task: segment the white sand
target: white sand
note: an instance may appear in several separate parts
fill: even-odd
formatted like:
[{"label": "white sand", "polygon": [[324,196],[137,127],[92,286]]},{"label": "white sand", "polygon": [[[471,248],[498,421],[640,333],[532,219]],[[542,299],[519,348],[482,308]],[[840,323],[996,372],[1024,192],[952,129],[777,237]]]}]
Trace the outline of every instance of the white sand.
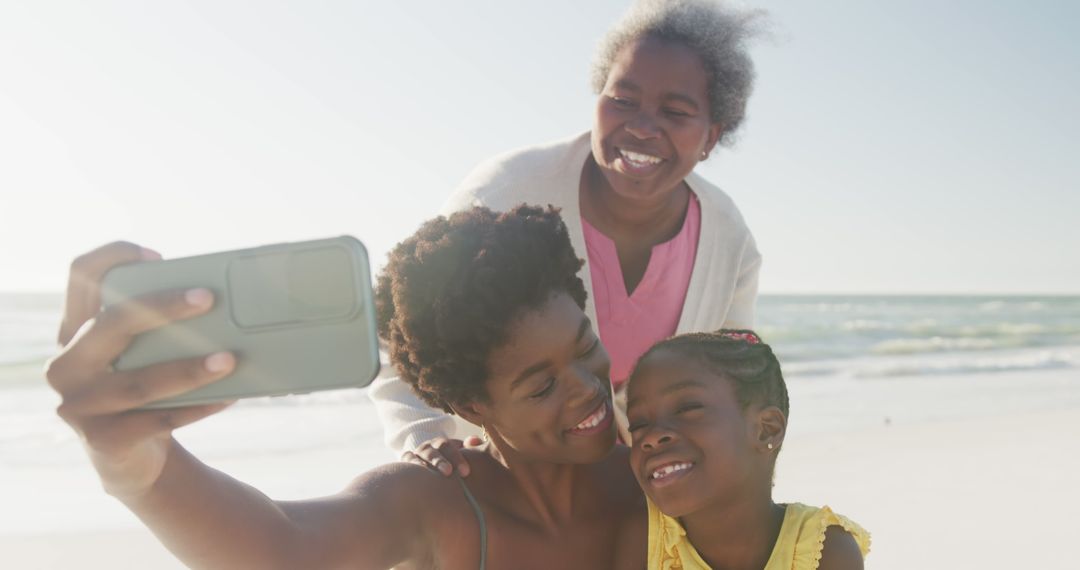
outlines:
[{"label": "white sand", "polygon": [[896,427],[881,427],[833,436],[791,441],[785,448],[775,494],[778,500],[825,504],[855,520],[873,533],[873,541],[867,567],[881,570],[912,569],[1072,568],[1070,540],[1076,524],[1071,517],[1080,505],[1080,410],[1069,410]]},{"label": "white sand", "polygon": [[61,569],[112,570],[179,570],[185,567],[157,542],[149,530],[142,528],[133,528],[129,530],[103,531],[89,531],[78,533],[58,533],[43,535],[0,535],[0,558],[5,569],[18,570],[57,570]]},{"label": "white sand", "polygon": [[[1080,501],[1080,370],[1072,368],[1048,371],[955,376],[899,378],[871,381],[791,378],[792,423],[778,469],[776,500],[828,505],[867,527],[875,537],[867,567],[881,570],[951,568],[1060,568],[1071,566],[1072,515]],[[62,469],[48,465],[0,473],[0,498],[6,506],[0,531],[0,569],[66,569],[181,568],[139,523],[109,498],[102,496],[84,461]],[[224,420],[197,428],[191,447],[207,446],[210,463],[277,496],[293,497],[334,492],[358,471],[385,460],[389,456],[370,435],[370,425],[354,428],[356,440],[340,439],[314,450],[305,449],[302,438],[318,443],[316,434],[303,433],[292,452],[242,458],[214,455],[212,441],[199,442],[200,437],[223,438],[222,426],[233,425]],[[303,409],[287,411],[290,425],[305,426]],[[71,442],[61,442],[58,453],[77,454],[79,449]],[[234,419],[257,412],[238,410]]]},{"label": "white sand", "polygon": [[1080,503],[1080,369],[1068,368],[1059,370],[955,376],[894,378],[874,381],[790,382],[793,413],[788,439],[780,456],[774,497],[778,500],[827,505],[865,526],[874,536],[867,567],[876,569],[1057,568],[1074,567],[1069,558],[1072,515]]}]

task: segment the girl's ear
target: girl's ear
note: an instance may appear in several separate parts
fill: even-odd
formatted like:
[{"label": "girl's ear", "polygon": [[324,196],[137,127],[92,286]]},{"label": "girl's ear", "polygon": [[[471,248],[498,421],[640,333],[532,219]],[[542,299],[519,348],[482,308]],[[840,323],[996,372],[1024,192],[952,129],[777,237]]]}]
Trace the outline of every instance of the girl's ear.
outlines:
[{"label": "girl's ear", "polygon": [[786,416],[777,406],[766,406],[757,412],[756,417],[757,436],[756,445],[762,451],[768,453],[778,451],[782,444],[786,434]]}]

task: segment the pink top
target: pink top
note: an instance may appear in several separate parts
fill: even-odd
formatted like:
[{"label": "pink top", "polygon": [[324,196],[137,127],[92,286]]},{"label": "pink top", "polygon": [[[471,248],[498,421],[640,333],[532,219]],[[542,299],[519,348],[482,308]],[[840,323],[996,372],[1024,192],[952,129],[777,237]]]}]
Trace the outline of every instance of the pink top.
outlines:
[{"label": "pink top", "polygon": [[653,344],[674,334],[681,315],[695,259],[700,229],[700,205],[692,192],[681,231],[669,241],[653,246],[646,271],[632,295],[627,295],[615,244],[611,239],[592,226],[582,216],[582,222],[597,315],[600,338],[612,359],[611,380],[617,389],[626,381],[636,360]]}]

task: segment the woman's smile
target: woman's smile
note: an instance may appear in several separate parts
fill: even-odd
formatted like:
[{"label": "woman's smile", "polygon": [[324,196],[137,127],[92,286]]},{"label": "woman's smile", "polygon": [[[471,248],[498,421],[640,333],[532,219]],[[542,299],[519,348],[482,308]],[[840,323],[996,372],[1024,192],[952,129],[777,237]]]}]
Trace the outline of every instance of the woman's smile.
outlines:
[{"label": "woman's smile", "polygon": [[597,407],[584,419],[575,426],[566,432],[572,435],[585,436],[603,432],[609,429],[612,423],[614,415],[612,412],[610,403],[607,399],[603,399]]},{"label": "woman's smile", "polygon": [[643,177],[651,175],[658,171],[665,161],[663,158],[648,153],[632,151],[621,147],[616,147],[616,158],[615,163],[616,169],[625,174],[638,177]]},{"label": "woman's smile", "polygon": [[711,150],[721,134],[721,125],[711,122],[707,91],[708,75],[699,56],[691,49],[676,43],[647,38],[628,45],[617,55],[599,98],[592,136],[593,157],[612,192],[630,199],[654,198],[669,195],[679,188],[704,154]]},{"label": "woman's smile", "polygon": [[584,312],[567,293],[557,293],[539,307],[525,312],[515,319],[505,343],[491,353],[489,361],[488,402],[480,405],[486,411],[482,422],[507,444],[503,452],[526,453],[535,457],[548,457],[559,463],[591,463],[607,455],[615,444],[616,433],[609,376],[610,360]]}]

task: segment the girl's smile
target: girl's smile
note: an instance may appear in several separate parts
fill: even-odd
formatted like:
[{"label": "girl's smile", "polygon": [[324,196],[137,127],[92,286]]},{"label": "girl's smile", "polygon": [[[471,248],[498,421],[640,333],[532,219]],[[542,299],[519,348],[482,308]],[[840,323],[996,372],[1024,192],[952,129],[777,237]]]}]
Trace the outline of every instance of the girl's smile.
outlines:
[{"label": "girl's smile", "polygon": [[689,461],[671,461],[662,463],[656,467],[647,466],[645,472],[648,477],[649,484],[657,488],[666,486],[678,481],[683,477],[687,476],[693,468],[695,464]]},{"label": "girl's smile", "polygon": [[731,500],[763,465],[755,451],[752,421],[740,406],[731,381],[713,372],[695,360],[660,349],[640,362],[628,387],[628,417],[631,436],[631,467],[642,488],[661,510],[673,517],[695,511],[706,505]]}]

